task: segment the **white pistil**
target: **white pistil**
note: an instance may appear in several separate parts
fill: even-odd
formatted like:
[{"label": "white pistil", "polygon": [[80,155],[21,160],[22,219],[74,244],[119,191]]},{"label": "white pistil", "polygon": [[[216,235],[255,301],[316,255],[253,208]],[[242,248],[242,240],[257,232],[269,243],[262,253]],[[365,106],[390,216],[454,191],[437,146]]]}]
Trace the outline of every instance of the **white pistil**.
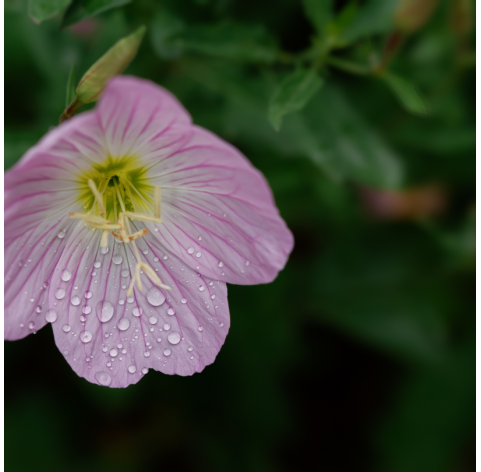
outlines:
[{"label": "white pistil", "polygon": [[101,216],[105,216],[106,213],[104,204],[103,199],[103,197],[98,190],[93,180],[89,179],[88,184],[94,196],[99,208],[99,212]]}]

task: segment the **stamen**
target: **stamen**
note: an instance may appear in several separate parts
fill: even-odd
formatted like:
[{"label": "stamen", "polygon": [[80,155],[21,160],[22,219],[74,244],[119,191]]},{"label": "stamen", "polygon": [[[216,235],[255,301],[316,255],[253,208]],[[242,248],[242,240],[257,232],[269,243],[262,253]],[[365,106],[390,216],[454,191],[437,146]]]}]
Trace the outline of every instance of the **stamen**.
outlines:
[{"label": "stamen", "polygon": [[161,189],[160,185],[155,187],[154,200],[154,216],[160,220],[159,222],[161,222],[160,218],[161,216]]},{"label": "stamen", "polygon": [[108,245],[108,238],[110,231],[108,230],[103,230],[101,238],[100,247],[102,248],[106,248]]},{"label": "stamen", "polygon": [[123,242],[128,243],[129,241],[128,235],[125,229],[125,226],[124,213],[120,212],[122,213],[119,214],[118,221],[120,232],[121,238]]},{"label": "stamen", "polygon": [[163,284],[161,280],[151,266],[143,262],[142,261],[141,266],[142,268],[151,281],[160,287],[165,289],[167,290],[171,290],[171,287],[167,285]]},{"label": "stamen", "polygon": [[119,225],[115,224],[111,224],[109,220],[104,219],[104,218],[93,215],[78,213],[69,213],[69,217],[83,220],[88,225],[95,229],[107,230],[114,229],[119,229]]},{"label": "stamen", "polygon": [[128,212],[124,212],[124,216],[126,216],[132,219],[151,222],[162,223],[161,219],[154,216],[146,215],[138,213],[130,212],[126,211]]},{"label": "stamen", "polygon": [[128,236],[126,232],[126,235],[128,239],[127,241],[124,241],[122,235],[114,231],[112,233],[113,236],[123,242],[127,242],[132,241],[141,237],[147,234],[149,231],[148,229],[144,228],[145,229],[141,230],[129,235]]},{"label": "stamen", "polygon": [[102,195],[99,192],[93,180],[89,179],[88,184],[97,202],[99,209],[99,211],[100,215],[105,216],[105,208]]}]

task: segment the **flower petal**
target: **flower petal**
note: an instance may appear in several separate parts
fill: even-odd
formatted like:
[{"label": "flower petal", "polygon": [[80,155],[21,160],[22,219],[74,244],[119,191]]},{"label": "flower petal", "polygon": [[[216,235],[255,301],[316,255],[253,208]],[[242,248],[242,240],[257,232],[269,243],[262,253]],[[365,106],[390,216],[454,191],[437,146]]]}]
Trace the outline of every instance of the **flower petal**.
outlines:
[{"label": "flower petal", "polygon": [[[191,267],[209,277],[237,284],[253,284],[271,282],[284,266],[293,246],[293,236],[278,213],[268,185],[261,173],[256,170],[239,151],[221,140],[216,136],[198,127],[183,128],[174,127],[180,134],[182,130],[189,136],[184,140],[182,148],[161,159],[151,169],[151,181],[162,188],[162,224],[158,226],[158,234],[162,243]],[[152,230],[155,225],[148,225]]]},{"label": "flower petal", "polygon": [[191,123],[191,117],[176,98],[166,90],[149,81],[127,76],[120,76],[111,80],[105,91],[96,111],[100,127],[104,134],[110,155],[116,157],[136,154],[140,148],[148,145],[150,141],[163,135],[175,124],[182,124],[186,125]]},{"label": "flower petal", "polygon": [[[55,272],[49,293],[49,304],[58,312],[58,320],[52,325],[57,345],[76,373],[91,382],[112,387],[123,387],[136,382],[151,368],[168,374],[191,375],[213,362],[225,339],[229,328],[229,316],[226,285],[200,276],[167,251],[150,235],[137,241],[144,262],[149,262],[165,284],[173,287],[171,291],[160,289],[153,285],[146,276],[142,274],[143,293],[136,288],[131,299],[126,294],[136,262],[131,245],[115,242],[110,238],[108,252],[104,254],[99,248],[100,231],[88,236],[79,234],[77,239],[63,255],[57,267],[64,267],[74,274],[71,280],[63,282],[60,271]],[[55,294],[59,288],[67,293],[62,300],[56,299]]]}]

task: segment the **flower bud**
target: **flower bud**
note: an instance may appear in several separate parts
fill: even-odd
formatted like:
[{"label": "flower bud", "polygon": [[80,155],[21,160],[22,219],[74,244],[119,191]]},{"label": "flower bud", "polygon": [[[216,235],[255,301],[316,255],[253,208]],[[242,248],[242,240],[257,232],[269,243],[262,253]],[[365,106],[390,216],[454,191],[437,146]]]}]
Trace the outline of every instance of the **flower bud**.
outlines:
[{"label": "flower bud", "polygon": [[84,104],[86,104],[97,100],[104,89],[107,83],[112,77],[121,73],[126,69],[135,56],[145,33],[147,27],[143,26],[132,34],[120,40],[89,68],[82,78],[76,90],[78,100]]},{"label": "flower bud", "polygon": [[400,0],[399,4],[394,16],[394,24],[399,31],[409,34],[416,31],[423,27],[430,18],[438,3],[438,0]]}]

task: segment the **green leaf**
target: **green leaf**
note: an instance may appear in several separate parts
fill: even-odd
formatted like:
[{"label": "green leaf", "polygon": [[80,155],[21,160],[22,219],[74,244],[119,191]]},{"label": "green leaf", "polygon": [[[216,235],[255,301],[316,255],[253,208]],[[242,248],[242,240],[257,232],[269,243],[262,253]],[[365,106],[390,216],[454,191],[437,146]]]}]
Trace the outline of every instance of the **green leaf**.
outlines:
[{"label": "green leaf", "polygon": [[125,5],[131,2],[131,0],[74,0],[64,15],[61,26],[66,27],[85,19],[99,14],[107,10]]},{"label": "green leaf", "polygon": [[184,29],[182,22],[178,19],[168,24],[169,16],[158,19],[152,35],[152,40],[156,51],[163,59],[167,56],[178,57],[184,52],[198,53],[214,57],[245,62],[271,63],[275,61],[279,52],[276,41],[265,30],[261,25],[251,25],[233,22],[225,22],[213,25],[200,25]]},{"label": "green leaf", "polygon": [[398,4],[398,0],[368,0],[349,23],[345,28],[341,35],[339,42],[346,46],[360,39],[371,35],[387,33],[392,29],[394,13]]},{"label": "green leaf", "polygon": [[28,12],[30,17],[35,23],[39,24],[46,20],[47,20],[62,12],[64,10],[69,6],[72,0],[29,0],[28,7]]},{"label": "green leaf", "polygon": [[320,36],[325,36],[328,24],[331,20],[332,16],[332,8],[333,10],[332,0],[303,0],[304,9],[307,16]]},{"label": "green leaf", "polygon": [[323,82],[314,68],[311,69],[298,69],[287,77],[285,79],[275,91],[272,97],[269,107],[268,116],[271,123],[275,130],[279,132],[284,114],[295,112],[301,110],[320,88]]},{"label": "green leaf", "polygon": [[404,108],[411,113],[419,115],[425,115],[427,114],[425,106],[421,98],[413,86],[413,85],[401,78],[391,73],[386,73],[382,75],[382,77],[393,91]]},{"label": "green leaf", "polygon": [[176,59],[182,55],[184,49],[182,45],[174,38],[185,29],[185,24],[183,20],[166,9],[161,7],[150,25],[150,37],[153,48],[157,55],[163,59],[170,60]]},{"label": "green leaf", "polygon": [[76,95],[76,70],[75,65],[76,64],[72,63],[69,73],[67,82],[66,93],[66,105],[64,106],[68,107],[69,105],[74,99]]}]

